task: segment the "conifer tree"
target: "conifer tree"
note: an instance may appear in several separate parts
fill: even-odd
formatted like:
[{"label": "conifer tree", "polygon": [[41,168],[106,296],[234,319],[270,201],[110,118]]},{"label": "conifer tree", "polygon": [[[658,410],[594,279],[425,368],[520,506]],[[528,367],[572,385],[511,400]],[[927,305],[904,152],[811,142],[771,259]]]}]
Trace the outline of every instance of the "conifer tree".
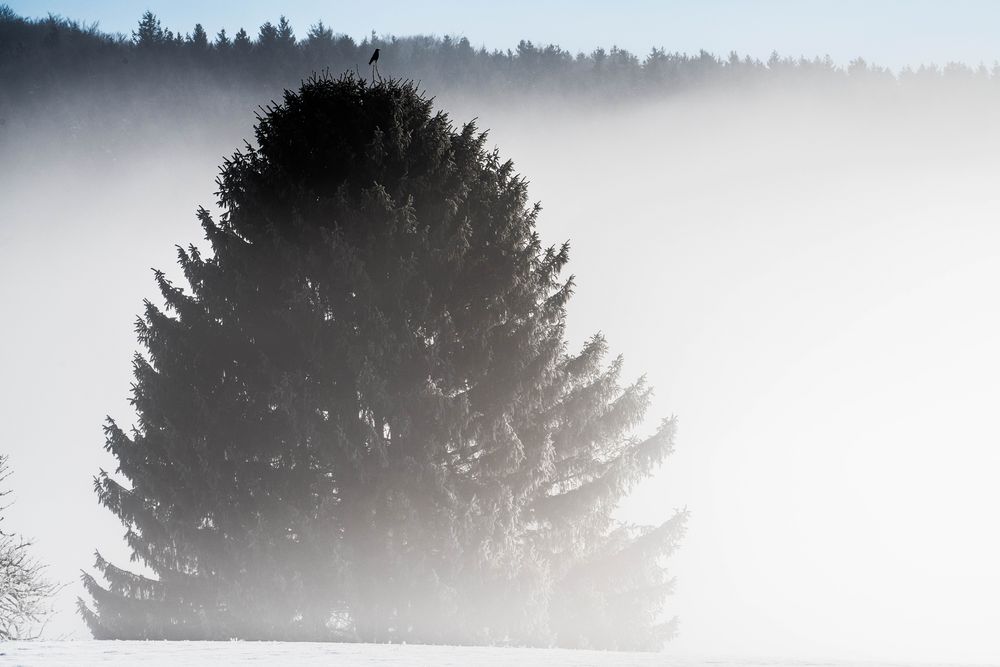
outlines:
[{"label": "conifer tree", "polygon": [[243,53],[249,52],[251,45],[251,41],[248,34],[245,29],[241,27],[236,34],[233,40],[234,47],[238,52]]},{"label": "conifer tree", "polygon": [[165,34],[159,19],[150,11],[146,10],[140,19],[137,30],[133,32],[133,40],[138,46],[147,48],[161,44],[165,41]]},{"label": "conifer tree", "polygon": [[262,51],[273,51],[278,43],[278,29],[269,21],[267,21],[259,27],[257,42],[257,47]]},{"label": "conifer tree", "polygon": [[471,124],[457,128],[407,81],[371,83],[349,76],[312,79],[264,112],[256,128],[256,145],[231,156],[219,176],[219,217],[198,211],[213,254],[204,256],[195,246],[177,251],[188,289],[155,275],[166,310],[148,302],[136,330],[146,353],[135,355],[132,401],[139,418],[131,432],[108,420],[106,447],[118,461],[116,475],[102,471],[94,482],[100,501],[121,519],[132,554],[149,572],[136,574],[97,556],[96,567],[106,583],[84,573],[91,600],[80,609],[96,638],[291,639],[523,644],[655,649],[673,630],[659,615],[671,583],[661,563],[683,532],[684,512],[653,528],[622,524],[611,515],[621,497],[672,450],[674,423],[668,419],[648,437],[635,436],[651,395],[644,381],[620,386],[621,359],[604,364],[608,346],[599,335],[572,353],[563,335],[572,279],[561,279],[569,247],[544,247],[535,228],[539,207],[528,205],[527,184]]},{"label": "conifer tree", "polygon": [[320,20],[315,24],[311,26],[307,34],[306,44],[322,43],[328,44],[333,42],[333,31]]},{"label": "conifer tree", "polygon": [[296,40],[293,29],[284,15],[279,18],[279,22],[276,31],[276,39],[280,48],[288,50],[296,45]]},{"label": "conifer tree", "polygon": [[189,43],[198,51],[203,51],[207,50],[209,45],[208,36],[202,24],[197,23],[190,38]]}]

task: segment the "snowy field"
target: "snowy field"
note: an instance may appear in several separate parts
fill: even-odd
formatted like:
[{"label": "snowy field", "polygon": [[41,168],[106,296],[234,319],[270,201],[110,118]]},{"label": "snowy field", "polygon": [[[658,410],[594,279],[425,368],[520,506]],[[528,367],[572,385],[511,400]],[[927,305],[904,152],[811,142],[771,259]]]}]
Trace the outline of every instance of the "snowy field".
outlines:
[{"label": "snowy field", "polygon": [[42,641],[0,643],[0,665],[140,665],[144,667],[204,665],[216,667],[231,664],[274,665],[332,665],[348,667],[382,667],[407,666],[464,667],[514,665],[518,667],[580,667],[584,666],[641,667],[645,666],[686,667],[909,667],[927,663],[851,662],[815,660],[704,658],[681,657],[668,654],[625,653],[544,649],[312,643],[250,642],[140,642],[118,641]]}]

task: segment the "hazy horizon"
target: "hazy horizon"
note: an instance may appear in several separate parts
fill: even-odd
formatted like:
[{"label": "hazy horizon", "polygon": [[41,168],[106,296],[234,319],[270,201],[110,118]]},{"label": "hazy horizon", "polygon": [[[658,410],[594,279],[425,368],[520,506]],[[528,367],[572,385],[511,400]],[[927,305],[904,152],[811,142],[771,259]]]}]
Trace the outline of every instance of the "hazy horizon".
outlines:
[{"label": "hazy horizon", "polygon": [[200,22],[211,36],[223,27],[232,35],[242,26],[253,36],[260,25],[285,14],[301,39],[311,25],[321,20],[335,31],[362,40],[373,31],[378,34],[466,36],[476,48],[512,50],[522,38],[540,44],[555,44],[574,53],[618,46],[643,57],[654,47],[695,54],[702,49],[724,58],[732,51],[766,61],[773,51],[791,58],[829,56],[842,67],[857,58],[893,69],[954,62],[991,67],[1000,57],[994,34],[1000,22],[1000,6],[988,0],[958,0],[946,3],[929,0],[814,0],[806,4],[792,0],[758,0],[752,3],[729,0],[656,2],[652,0],[631,0],[616,4],[614,13],[597,1],[533,3],[521,0],[495,5],[477,5],[475,11],[453,0],[416,5],[398,0],[331,7],[315,0],[300,0],[274,8],[265,0],[238,2],[230,0],[208,4],[184,0],[161,6],[140,6],[121,0],[18,0],[6,3],[20,15],[40,18],[52,13],[99,26],[102,30],[130,37],[142,10],[152,9],[169,28],[184,35]]}]

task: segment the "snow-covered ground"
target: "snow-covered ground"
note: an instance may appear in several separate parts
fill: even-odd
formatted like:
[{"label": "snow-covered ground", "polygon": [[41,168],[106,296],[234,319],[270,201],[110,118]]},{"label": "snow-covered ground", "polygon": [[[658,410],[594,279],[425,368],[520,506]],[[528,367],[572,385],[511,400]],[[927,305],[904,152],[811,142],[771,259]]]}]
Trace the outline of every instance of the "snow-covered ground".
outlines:
[{"label": "snow-covered ground", "polygon": [[144,667],[206,666],[217,667],[233,664],[272,665],[330,665],[340,667],[491,667],[511,665],[517,667],[577,667],[590,666],[635,667],[651,666],[664,667],[904,667],[914,663],[817,661],[773,659],[703,658],[682,657],[669,654],[627,653],[546,649],[314,643],[254,642],[142,642],[120,641],[39,641],[0,643],[0,665],[140,665]]}]

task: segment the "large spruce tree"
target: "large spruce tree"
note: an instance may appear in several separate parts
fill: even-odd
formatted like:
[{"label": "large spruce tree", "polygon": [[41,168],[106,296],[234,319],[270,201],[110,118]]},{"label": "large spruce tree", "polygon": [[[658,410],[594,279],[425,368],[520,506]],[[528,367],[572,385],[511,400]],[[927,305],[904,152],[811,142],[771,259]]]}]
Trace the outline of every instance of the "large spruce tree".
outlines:
[{"label": "large spruce tree", "polygon": [[375,85],[349,76],[314,78],[265,111],[256,128],[256,143],[226,160],[219,182],[220,218],[198,212],[213,252],[204,256],[194,247],[177,251],[189,291],[155,274],[166,309],[147,302],[136,331],[146,353],[135,355],[132,400],[139,419],[129,432],[108,420],[106,447],[119,460],[117,474],[100,473],[95,482],[100,501],[123,521],[127,543],[144,573],[131,573],[97,556],[96,568],[107,583],[83,574],[91,598],[80,609],[96,638],[287,639],[527,644],[639,649],[657,648],[674,627],[660,616],[671,583],[661,563],[683,532],[683,512],[656,528],[627,525],[612,518],[618,501],[671,451],[674,423],[668,419],[649,437],[635,437],[651,393],[643,382],[619,386],[620,359],[605,366],[606,342],[596,335],[579,352],[568,352],[563,330],[572,281],[559,278],[569,249],[542,246],[535,229],[538,208],[528,205],[526,183],[470,123],[457,130],[410,82],[389,81]]}]

